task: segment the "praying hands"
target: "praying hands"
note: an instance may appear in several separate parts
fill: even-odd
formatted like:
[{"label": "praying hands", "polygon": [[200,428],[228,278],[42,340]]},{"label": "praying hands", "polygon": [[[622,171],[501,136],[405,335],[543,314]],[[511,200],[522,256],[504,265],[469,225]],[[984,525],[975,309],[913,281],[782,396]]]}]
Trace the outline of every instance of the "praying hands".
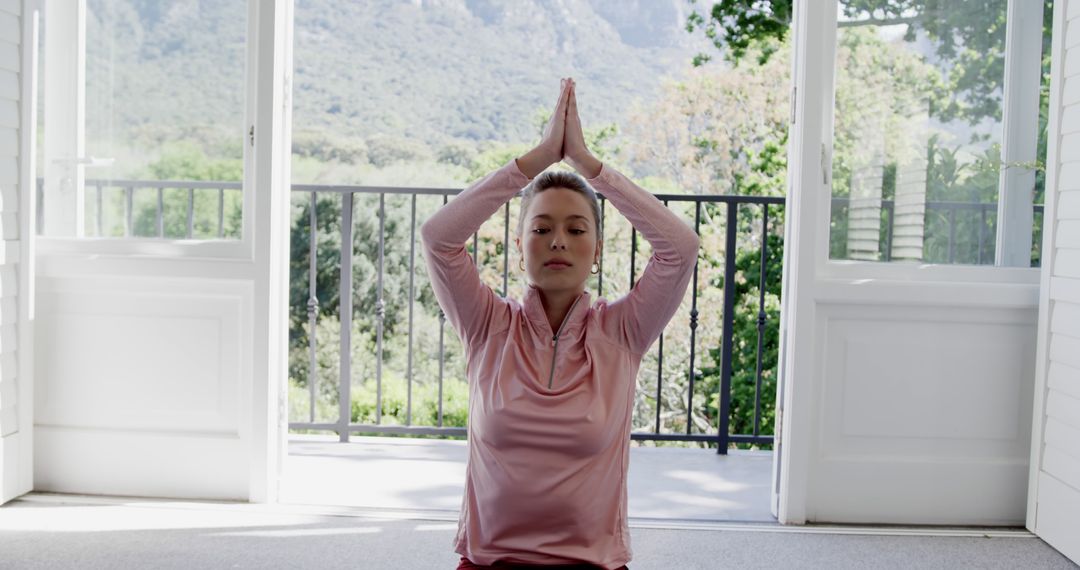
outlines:
[{"label": "praying hands", "polygon": [[576,93],[576,84],[572,78],[564,78],[561,82],[560,95],[552,115],[537,146],[516,160],[519,168],[529,179],[533,178],[555,163],[564,161],[587,179],[595,178],[601,171],[602,164],[587,148],[577,108]]}]

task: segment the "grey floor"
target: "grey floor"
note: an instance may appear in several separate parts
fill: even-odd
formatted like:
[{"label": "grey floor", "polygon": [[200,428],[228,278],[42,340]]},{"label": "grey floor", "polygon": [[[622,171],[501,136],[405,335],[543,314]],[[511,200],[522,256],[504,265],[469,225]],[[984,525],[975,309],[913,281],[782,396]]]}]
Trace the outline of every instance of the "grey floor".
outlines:
[{"label": "grey floor", "polygon": [[[38,494],[34,493],[0,507],[0,568],[161,569],[225,568],[404,569],[455,569],[458,557],[449,549],[455,530],[452,522],[402,516],[375,518],[349,507],[309,507]],[[918,535],[918,530],[802,527],[797,529],[775,525],[701,522],[676,529],[646,528],[632,522],[633,569],[800,568],[1048,568],[1077,568],[1040,540],[1020,532],[938,531],[935,536]]]},{"label": "grey floor", "polygon": [[[397,438],[359,438],[345,445],[316,436],[290,440],[278,505],[31,493],[0,507],[0,568],[180,568],[455,569],[458,557],[452,550],[465,469],[465,443]],[[768,509],[771,456],[767,453],[736,453],[724,457],[703,449],[632,448],[628,487],[633,569],[808,568],[1078,568],[1046,544],[1022,529],[933,529],[836,526],[789,527],[776,524]]]}]

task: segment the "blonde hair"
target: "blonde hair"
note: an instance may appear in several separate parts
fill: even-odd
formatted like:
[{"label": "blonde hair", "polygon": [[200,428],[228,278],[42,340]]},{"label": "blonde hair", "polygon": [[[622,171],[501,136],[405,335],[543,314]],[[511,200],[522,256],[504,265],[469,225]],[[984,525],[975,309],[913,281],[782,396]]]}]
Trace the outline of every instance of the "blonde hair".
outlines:
[{"label": "blonde hair", "polygon": [[584,178],[575,173],[563,171],[549,171],[543,173],[530,182],[522,191],[522,199],[517,227],[517,236],[521,237],[527,212],[534,197],[539,193],[552,188],[563,188],[575,191],[585,196],[592,210],[598,241],[603,239],[602,219],[599,202],[595,191]]}]

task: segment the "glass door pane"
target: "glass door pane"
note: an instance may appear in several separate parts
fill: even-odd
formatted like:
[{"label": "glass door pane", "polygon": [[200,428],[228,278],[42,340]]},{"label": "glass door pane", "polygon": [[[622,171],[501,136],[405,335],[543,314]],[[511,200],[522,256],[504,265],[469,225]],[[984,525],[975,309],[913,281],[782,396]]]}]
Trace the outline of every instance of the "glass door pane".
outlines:
[{"label": "glass door pane", "polygon": [[[839,4],[839,22],[837,31],[830,248],[831,259],[878,261],[910,261],[941,264],[994,264],[1000,176],[1002,164],[1002,123],[1007,1],[928,3],[842,0]],[[1035,232],[1038,236],[1041,216],[1036,217]]]},{"label": "glass door pane", "polygon": [[246,0],[149,2],[134,0],[87,0],[85,46],[85,167],[84,218],[86,236],[180,239],[239,239],[241,234],[245,83],[245,40],[247,25]]}]

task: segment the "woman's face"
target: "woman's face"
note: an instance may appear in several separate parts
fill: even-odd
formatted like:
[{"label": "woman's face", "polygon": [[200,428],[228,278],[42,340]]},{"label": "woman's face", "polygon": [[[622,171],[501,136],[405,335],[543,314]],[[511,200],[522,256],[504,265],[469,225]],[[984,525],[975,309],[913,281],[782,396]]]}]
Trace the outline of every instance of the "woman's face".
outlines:
[{"label": "woman's face", "polygon": [[[522,225],[522,235],[516,239],[519,252],[524,256],[524,263],[530,282],[546,291],[562,290],[581,291],[591,272],[592,265],[599,260],[602,243],[597,241],[598,236],[591,208],[586,197],[580,193],[569,189],[556,187],[539,192],[534,196]],[[557,257],[570,265],[561,265],[550,263]]]}]

